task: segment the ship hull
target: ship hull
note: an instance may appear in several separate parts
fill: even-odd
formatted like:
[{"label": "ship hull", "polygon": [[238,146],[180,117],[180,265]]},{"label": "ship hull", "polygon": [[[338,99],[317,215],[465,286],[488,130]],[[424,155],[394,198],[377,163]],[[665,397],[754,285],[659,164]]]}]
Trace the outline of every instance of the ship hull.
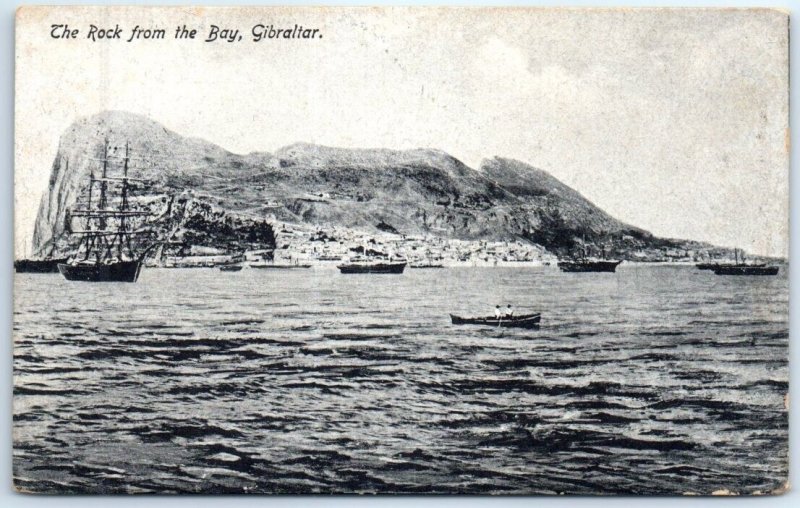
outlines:
[{"label": "ship hull", "polygon": [[340,265],[337,267],[342,274],[402,274],[407,264],[404,262],[402,263],[387,263],[365,264],[354,264]]},{"label": "ship hull", "polygon": [[541,314],[536,314],[522,315],[514,317],[508,317],[498,318],[493,316],[489,317],[473,318],[466,318],[450,314],[452,325],[477,325],[506,328],[518,328],[535,329],[539,327],[541,318]]},{"label": "ship hull", "polygon": [[716,267],[719,266],[715,263],[698,263],[695,265],[697,269],[702,270],[712,270]]},{"label": "ship hull", "polygon": [[283,265],[269,264],[265,264],[261,265],[257,264],[251,264],[249,267],[259,269],[274,269],[278,270],[297,269],[306,269],[311,268],[312,265],[308,264],[296,265],[287,264]]},{"label": "ship hull", "polygon": [[58,273],[58,264],[67,262],[67,259],[40,260],[25,259],[14,261],[14,268],[16,273]]},{"label": "ship hull", "polygon": [[138,261],[123,261],[114,263],[88,264],[58,264],[58,269],[67,280],[74,281],[99,282],[136,282],[141,271],[142,263]]},{"label": "ship hull", "polygon": [[719,265],[711,269],[717,275],[731,275],[754,276],[769,276],[776,275],[780,268],[776,266],[736,266],[735,265],[729,266]]},{"label": "ship hull", "polygon": [[616,260],[610,261],[604,260],[602,261],[588,261],[584,262],[580,261],[559,261],[558,266],[561,271],[566,272],[615,272],[616,268],[621,262]]}]

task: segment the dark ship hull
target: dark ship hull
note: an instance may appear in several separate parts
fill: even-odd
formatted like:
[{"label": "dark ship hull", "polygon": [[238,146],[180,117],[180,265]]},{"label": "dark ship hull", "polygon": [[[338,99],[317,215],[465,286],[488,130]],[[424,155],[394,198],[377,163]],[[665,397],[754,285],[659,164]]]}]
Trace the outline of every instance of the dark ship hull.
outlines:
[{"label": "dark ship hull", "polygon": [[[719,267],[732,266],[735,265],[720,263],[698,263],[694,266],[701,270],[713,270]],[[763,263],[759,264],[746,265],[749,267],[763,267],[767,266]]]},{"label": "dark ship hull", "polygon": [[342,274],[402,274],[407,264],[406,262],[400,262],[398,263],[359,263],[345,264],[337,266]]},{"label": "dark ship hull", "polygon": [[58,269],[67,280],[74,281],[101,282],[136,282],[140,273],[142,265],[141,261],[123,261],[121,262],[82,264],[58,264]]},{"label": "dark ship hull", "polygon": [[596,261],[559,261],[558,266],[561,271],[566,272],[615,272],[616,268],[622,261],[618,260],[598,260]]},{"label": "dark ship hull", "polygon": [[755,276],[769,276],[776,275],[779,271],[779,266],[734,265],[718,265],[711,269],[717,275],[732,275]]},{"label": "dark ship hull", "polygon": [[48,259],[44,260],[24,259],[14,261],[14,268],[16,273],[58,273],[58,264],[62,263],[66,263],[67,259],[63,258],[64,259]]},{"label": "dark ship hull", "polygon": [[473,318],[465,318],[450,314],[452,325],[480,325],[487,326],[512,328],[510,327],[533,329],[538,328],[541,318],[541,314],[536,314],[522,315],[511,317],[498,318],[493,316],[489,317]]},{"label": "dark ship hull", "polygon": [[718,266],[718,264],[716,263],[698,263],[695,265],[697,269],[702,270],[712,270]]},{"label": "dark ship hull", "polygon": [[291,269],[306,269],[311,268],[312,265],[308,264],[298,264],[294,265],[290,264],[252,264],[250,268],[265,269],[278,269],[282,270]]}]

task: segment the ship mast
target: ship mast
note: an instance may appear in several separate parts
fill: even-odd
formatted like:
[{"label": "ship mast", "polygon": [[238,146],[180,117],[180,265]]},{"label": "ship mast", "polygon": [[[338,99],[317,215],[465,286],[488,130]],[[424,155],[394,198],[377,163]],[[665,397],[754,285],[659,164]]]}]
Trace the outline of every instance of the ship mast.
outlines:
[{"label": "ship mast", "polygon": [[[82,235],[78,249],[85,248],[83,260],[87,261],[93,255],[95,262],[112,261],[116,249],[116,258],[122,261],[124,249],[132,257],[134,257],[130,236],[141,232],[129,230],[128,217],[149,215],[147,211],[130,211],[129,206],[129,154],[129,142],[126,141],[122,177],[109,177],[109,160],[114,157],[109,151],[108,139],[105,138],[102,159],[94,159],[102,162],[102,170],[100,178],[95,178],[94,169],[90,169],[90,181],[86,208],[72,211],[71,216],[85,217],[85,229],[81,231],[70,231],[70,234]],[[120,182],[121,203],[118,209],[108,209],[108,183]],[[99,196],[94,207],[93,193],[94,183],[100,183]],[[115,221],[109,223],[109,217]],[[119,227],[108,227],[115,224]]]},{"label": "ship mast", "polygon": [[[108,163],[108,140],[106,139],[104,143],[104,154],[102,162],[103,163],[100,184],[100,195],[98,205],[98,210],[102,212],[106,210],[107,204],[107,198],[106,194],[107,188],[107,180],[106,182]],[[98,229],[102,231],[106,229],[106,220],[102,213],[99,219],[99,227]]]},{"label": "ship mast", "polygon": [[120,260],[122,257],[122,251],[123,243],[124,241],[129,252],[132,256],[132,251],[130,243],[130,235],[127,235],[127,230],[126,217],[125,213],[128,209],[128,199],[127,195],[128,191],[128,175],[129,153],[129,142],[126,140],[123,170],[123,175],[121,192],[120,219],[119,236],[118,253]]}]

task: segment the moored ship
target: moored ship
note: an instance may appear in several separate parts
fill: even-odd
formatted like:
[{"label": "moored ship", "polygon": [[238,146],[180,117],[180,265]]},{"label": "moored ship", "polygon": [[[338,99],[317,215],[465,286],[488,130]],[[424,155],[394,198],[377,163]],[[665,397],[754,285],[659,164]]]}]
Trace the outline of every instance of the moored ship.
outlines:
[{"label": "moored ship", "polygon": [[585,259],[567,260],[558,260],[558,266],[561,271],[568,272],[615,272],[616,268],[622,261],[620,260],[609,260],[590,258]]},{"label": "moored ship", "polygon": [[312,265],[308,263],[302,263],[297,259],[279,262],[274,259],[270,261],[252,262],[248,265],[252,268],[284,270],[291,269],[307,269],[312,267]]},{"label": "moored ship", "polygon": [[[76,253],[66,262],[57,264],[58,270],[67,280],[74,281],[101,282],[136,282],[140,274],[147,249],[137,257],[134,253],[130,239],[135,235],[149,232],[132,230],[129,221],[134,218],[149,215],[148,212],[131,210],[128,201],[129,182],[134,179],[128,177],[129,161],[129,148],[126,142],[125,153],[121,158],[123,165],[121,177],[112,177],[108,175],[110,161],[118,157],[110,153],[107,139],[103,151],[101,176],[95,179],[94,170],[90,171],[90,179],[86,209],[71,209],[67,222],[69,235],[81,236]],[[109,208],[109,189],[110,185],[119,186],[120,203],[117,209]],[[71,222],[74,217],[83,217],[83,230],[72,230]],[[100,189],[97,201],[92,201],[95,184]]]},{"label": "moored ship", "polygon": [[58,264],[67,262],[68,258],[49,259],[22,259],[14,261],[14,268],[16,273],[58,273]]},{"label": "moored ship", "polygon": [[296,269],[307,269],[313,266],[310,264],[298,264],[276,263],[251,263],[250,266],[251,268],[264,269],[275,269],[279,270]]},{"label": "moored ship", "polygon": [[583,250],[580,256],[568,259],[560,259],[557,264],[558,268],[564,272],[615,272],[616,268],[623,260],[612,260],[606,259],[605,247],[602,248],[602,258],[587,257],[585,241],[583,245]]},{"label": "moored ship", "polygon": [[778,266],[765,266],[745,265],[719,265],[712,269],[716,275],[752,275],[756,276],[760,275],[762,276],[775,275],[780,271]]},{"label": "moored ship", "polygon": [[380,261],[365,260],[361,261],[353,261],[336,266],[342,274],[402,274],[407,265],[407,261]]},{"label": "moored ship", "polygon": [[94,260],[82,260],[78,262],[59,264],[58,269],[67,280],[74,281],[103,282],[136,282],[141,271],[142,265],[140,260],[118,261],[120,260],[98,262]]},{"label": "moored ship", "polygon": [[697,263],[696,262],[695,267],[700,270],[712,270],[720,264],[718,263],[712,263],[708,262],[710,263]]},{"label": "moored ship", "polygon": [[224,264],[218,266],[218,270],[225,272],[237,272],[242,270],[244,265],[240,264]]},{"label": "moored ship", "polygon": [[764,263],[746,263],[743,252],[740,260],[738,248],[734,251],[735,257],[735,263],[720,263],[715,265],[710,269],[717,275],[730,275],[753,276],[768,276],[777,275],[779,271],[779,266],[769,266]]}]

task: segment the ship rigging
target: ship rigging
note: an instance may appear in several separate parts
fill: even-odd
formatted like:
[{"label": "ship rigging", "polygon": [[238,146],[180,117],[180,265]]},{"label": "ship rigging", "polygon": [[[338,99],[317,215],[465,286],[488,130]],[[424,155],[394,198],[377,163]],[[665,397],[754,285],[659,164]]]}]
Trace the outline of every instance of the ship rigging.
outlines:
[{"label": "ship rigging", "polygon": [[[87,202],[79,204],[86,207],[69,211],[65,220],[68,235],[80,237],[76,252],[67,262],[58,264],[58,269],[67,280],[99,282],[136,282],[141,271],[144,257],[150,249],[148,248],[137,256],[131,239],[135,236],[152,234],[146,229],[134,229],[132,219],[140,217],[146,217],[150,212],[139,210],[132,210],[129,202],[130,182],[145,180],[128,177],[130,157],[128,144],[126,141],[124,157],[110,153],[108,140],[104,141],[103,158],[93,160],[102,162],[101,176],[95,177],[94,169],[90,170]],[[122,176],[110,176],[111,165],[110,161],[122,160]],[[110,208],[109,197],[112,187],[119,192],[119,206]],[[77,231],[72,228],[73,218],[82,218],[83,228]],[[94,201],[95,188],[99,194]]]}]

